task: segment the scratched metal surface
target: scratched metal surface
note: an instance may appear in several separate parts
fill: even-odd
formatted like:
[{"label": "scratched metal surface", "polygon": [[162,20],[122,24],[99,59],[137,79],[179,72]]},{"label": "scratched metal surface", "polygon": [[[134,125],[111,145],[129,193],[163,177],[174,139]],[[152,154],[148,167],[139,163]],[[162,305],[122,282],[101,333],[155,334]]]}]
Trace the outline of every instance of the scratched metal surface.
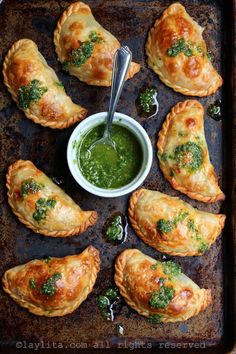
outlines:
[{"label": "scratched metal surface", "polygon": [[[0,277],[8,268],[45,255],[60,256],[79,253],[91,243],[101,251],[102,266],[94,289],[86,301],[73,314],[59,318],[44,318],[35,316],[19,306],[0,289],[0,326],[2,347],[14,347],[17,341],[43,342],[60,342],[64,345],[83,342],[92,347],[99,342],[112,347],[127,346],[137,340],[154,345],[159,342],[188,343],[202,343],[218,352],[220,343],[225,339],[225,322],[223,318],[225,301],[223,295],[223,261],[224,257],[222,235],[217,241],[202,257],[192,257],[186,258],[174,257],[182,266],[183,271],[201,287],[212,288],[213,303],[206,311],[183,323],[151,325],[143,318],[133,311],[129,312],[128,306],[124,305],[120,313],[112,323],[103,320],[95,303],[96,297],[108,286],[112,284],[114,259],[125,248],[138,248],[145,253],[158,259],[163,259],[163,255],[143,243],[129,227],[127,241],[122,245],[114,246],[105,242],[102,236],[102,228],[107,218],[115,211],[126,213],[129,196],[113,199],[105,199],[91,195],[78,186],[71,176],[66,164],[66,146],[73,127],[60,131],[52,130],[33,123],[17,108],[3,84],[1,75],[0,80],[0,91],[1,191]],[[191,200],[171,188],[160,172],[156,157],[156,141],[157,133],[166,115],[174,104],[187,98],[166,87],[146,65],[144,47],[147,34],[155,20],[172,1],[168,0],[157,1],[115,0],[111,1],[87,0],[97,20],[117,37],[121,43],[129,46],[133,53],[133,59],[141,64],[142,68],[139,74],[125,84],[124,90],[118,106],[118,111],[128,114],[141,123],[150,136],[155,154],[151,171],[144,183],[144,187],[158,190],[171,195],[180,197],[199,209],[216,213],[223,211],[224,206],[220,203],[208,205]],[[50,176],[55,176],[63,181],[62,187],[84,210],[93,208],[99,212],[99,219],[96,225],[80,236],[62,239],[51,238],[38,235],[23,226],[13,214],[7,202],[5,184],[5,176],[8,165],[18,159],[30,159],[41,169]],[[53,32],[58,18],[70,2],[57,0],[43,1],[12,0],[3,2],[0,6],[0,53],[1,63],[12,43],[21,38],[29,38],[35,41],[49,64],[57,72],[69,95],[77,102],[88,108],[89,115],[107,109],[109,100],[109,88],[100,88],[89,86],[62,72],[56,57],[53,44]],[[225,77],[228,69],[224,63],[224,51],[227,45],[227,22],[223,20],[223,6],[220,2],[208,0],[183,0],[182,3],[193,18],[205,28],[204,37],[210,50],[215,53],[215,66]],[[220,185],[225,184],[226,191],[231,187],[225,183],[222,167],[225,163],[223,156],[223,140],[225,130],[221,122],[217,122],[205,116],[205,130],[211,158],[220,181]],[[139,115],[135,103],[140,90],[144,84],[157,87],[160,109],[157,117],[147,121]],[[205,108],[217,98],[223,97],[220,89],[215,95],[199,99]],[[115,332],[115,326],[118,322],[124,324],[124,337],[118,337]]]}]

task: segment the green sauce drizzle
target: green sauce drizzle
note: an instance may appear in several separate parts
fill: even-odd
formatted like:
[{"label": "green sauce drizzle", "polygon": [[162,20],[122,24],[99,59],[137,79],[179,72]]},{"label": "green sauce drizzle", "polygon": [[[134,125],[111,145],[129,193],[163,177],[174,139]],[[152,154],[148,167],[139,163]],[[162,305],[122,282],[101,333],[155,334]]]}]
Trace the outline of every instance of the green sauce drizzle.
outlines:
[{"label": "green sauce drizzle", "polygon": [[202,166],[203,162],[203,151],[201,147],[195,143],[193,142],[188,142],[184,144],[176,147],[174,153],[174,158],[177,163],[179,167],[187,169],[190,173],[194,172]]},{"label": "green sauce drizzle", "polygon": [[160,324],[158,323],[162,322],[163,315],[159,314],[153,314],[155,315],[150,315],[148,318],[148,322],[152,324]]},{"label": "green sauce drizzle", "polygon": [[35,280],[32,278],[30,278],[29,281],[29,286],[31,289],[35,289],[36,287]]},{"label": "green sauce drizzle", "polygon": [[42,189],[44,186],[43,184],[39,183],[36,182],[33,178],[29,178],[29,179],[24,180],[21,187],[21,192],[20,192],[23,199],[25,199],[26,196],[31,193],[35,193]]},{"label": "green sauce drizzle", "polygon": [[163,263],[163,272],[167,275],[176,276],[180,274],[181,274],[181,269],[180,265],[173,261],[168,261]]},{"label": "green sauce drizzle", "polygon": [[40,293],[45,295],[52,296],[55,294],[56,290],[56,281],[62,278],[62,277],[61,273],[55,272],[52,276],[47,279],[41,286],[40,289]]},{"label": "green sauce drizzle", "polygon": [[159,290],[154,291],[151,296],[149,302],[150,307],[160,309],[165,309],[169,304],[173,298],[175,293],[173,288],[172,287],[168,287],[164,285],[162,286],[161,286]]},{"label": "green sauce drizzle", "polygon": [[167,55],[171,57],[175,57],[182,52],[185,55],[189,57],[193,56],[193,51],[187,43],[186,43],[184,38],[180,38],[173,43],[171,47],[167,49]]},{"label": "green sauce drizzle", "polygon": [[44,93],[48,91],[47,87],[42,86],[42,82],[36,79],[33,79],[29,84],[25,86],[21,86],[18,91],[18,97],[19,107],[22,109],[28,109],[31,103],[33,102],[37,102],[44,94]]},{"label": "green sauce drizzle", "polygon": [[109,224],[109,225],[106,231],[106,238],[110,241],[121,241],[123,238],[123,229],[121,217],[120,215],[113,217],[113,218]]},{"label": "green sauce drizzle", "polygon": [[77,151],[78,161],[78,166],[82,174],[89,182],[98,187],[108,189],[121,187],[131,182],[136,176],[140,170],[142,163],[142,159],[143,155],[141,146],[135,135],[129,130],[122,126],[117,124],[113,124],[111,130],[111,139],[115,144],[116,150],[106,144],[98,144],[92,149],[90,158],[88,158],[88,149],[92,144],[103,136],[105,126],[102,124],[93,128],[83,137],[78,145]]},{"label": "green sauce drizzle", "polygon": [[100,43],[104,40],[94,31],[91,31],[89,35],[88,40],[82,43],[79,48],[76,49],[71,51],[70,58],[70,63],[75,66],[77,67],[81,67],[91,56],[93,52],[94,46],[96,43]]},{"label": "green sauce drizzle", "polygon": [[203,237],[200,233],[195,225],[195,223],[193,219],[189,219],[188,222],[188,227],[189,229],[193,234],[195,238],[198,243],[198,252],[203,253],[207,250],[208,250],[209,246],[204,240]]},{"label": "green sauce drizzle", "polygon": [[47,214],[48,210],[54,208],[56,204],[56,200],[52,198],[44,199],[46,198],[42,198],[38,199],[35,205],[35,211],[33,214],[33,218],[38,222],[39,222],[44,219],[46,219]]},{"label": "green sauce drizzle", "polygon": [[52,257],[51,256],[48,256],[44,257],[44,259],[45,263],[49,263],[51,261]]},{"label": "green sauce drizzle", "polygon": [[153,88],[147,88],[144,92],[140,94],[139,98],[139,102],[141,107],[143,111],[147,113],[151,111],[151,107],[155,104],[154,97],[156,93],[156,90]]},{"label": "green sauce drizzle", "polygon": [[157,229],[160,231],[164,233],[170,233],[173,229],[175,227],[180,223],[189,215],[188,212],[180,211],[177,217],[174,218],[174,220],[166,220],[162,219],[158,220],[157,225]]},{"label": "green sauce drizzle", "polygon": [[114,288],[108,288],[104,293],[98,296],[96,301],[99,308],[104,319],[113,321],[114,319],[114,306],[118,305],[118,304],[120,301],[117,290]]}]

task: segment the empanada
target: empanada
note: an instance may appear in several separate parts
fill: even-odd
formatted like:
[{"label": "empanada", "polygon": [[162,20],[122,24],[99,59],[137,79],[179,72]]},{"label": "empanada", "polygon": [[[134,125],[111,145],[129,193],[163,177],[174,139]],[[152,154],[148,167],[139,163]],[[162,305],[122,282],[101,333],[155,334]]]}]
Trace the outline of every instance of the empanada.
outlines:
[{"label": "empanada", "polygon": [[136,249],[127,249],[120,254],[116,260],[115,267],[115,282],[126,302],[141,315],[148,317],[154,322],[171,322],[184,321],[196,315],[203,310],[212,302],[211,297],[211,290],[205,289],[200,289],[198,285],[185,275],[181,271],[180,267],[175,263],[171,261],[163,262],[159,262]]},{"label": "empanada", "polygon": [[[90,85],[103,86],[110,86],[114,53],[120,46],[119,41],[109,32],[102,27],[95,19],[91,11],[90,7],[82,2],[75,2],[68,7],[63,13],[57,25],[54,35],[54,42],[57,55],[65,70],[76,77],[80,80]],[[127,78],[132,78],[140,69],[140,65],[132,62],[128,73]]]},{"label": "empanada", "polygon": [[203,202],[210,203],[225,199],[225,196],[219,187],[217,177],[215,173],[214,168],[209,159],[209,155],[204,133],[204,110],[201,104],[195,100],[186,100],[175,105],[167,116],[159,133],[159,137],[157,145],[158,149],[158,156],[161,169],[166,179],[171,183],[172,187],[189,196],[189,197]]},{"label": "empanada", "polygon": [[35,122],[48,127],[61,129],[66,128],[78,121],[82,120],[87,115],[87,110],[74,103],[66,93],[63,86],[52,68],[50,68],[44,58],[38,50],[37,46],[32,40],[26,39],[21,39],[13,44],[6,57],[3,64],[3,72],[4,82],[12,96],[13,100],[17,103],[18,107],[22,109],[27,117]]},{"label": "empanada", "polygon": [[7,177],[8,201],[13,211],[20,221],[35,232],[46,236],[59,237],[63,237],[77,235],[85,231],[88,227],[96,222],[98,214],[94,211],[84,211],[60,188],[48,177],[41,171],[30,161],[18,160],[9,167]]},{"label": "empanada", "polygon": [[6,271],[2,279],[3,287],[4,291],[8,293],[19,305],[25,308],[30,312],[36,315],[49,317],[62,316],[69,314],[78,308],[92,290],[96,280],[100,267],[100,262],[99,251],[92,246],[88,246],[81,254],[68,256],[61,258],[48,257],[44,259],[37,260],[33,260],[25,264],[17,266]]},{"label": "empanada", "polygon": [[160,18],[156,20],[154,27],[150,30],[146,46],[146,51],[148,58],[148,64],[166,85],[185,95],[194,96],[207,96],[213,94],[224,82],[213,66],[209,58],[205,42],[202,36],[203,28],[196,23],[188,14],[183,6],[177,2],[168,7]]},{"label": "empanada", "polygon": [[129,216],[132,226],[137,234],[145,242],[159,251],[172,255],[183,256],[198,256],[205,252],[215,241],[220,234],[224,225],[225,219],[225,215],[221,214],[217,215],[210,213],[201,211],[182,201],[178,198],[168,196],[157,191],[153,191],[145,189],[140,189],[132,194],[129,205]]}]

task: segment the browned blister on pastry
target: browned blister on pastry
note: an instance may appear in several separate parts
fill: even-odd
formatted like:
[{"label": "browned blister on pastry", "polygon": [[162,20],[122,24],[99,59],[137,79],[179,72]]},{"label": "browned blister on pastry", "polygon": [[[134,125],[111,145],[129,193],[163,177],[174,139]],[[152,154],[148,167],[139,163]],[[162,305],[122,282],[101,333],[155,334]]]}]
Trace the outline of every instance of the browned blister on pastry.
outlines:
[{"label": "browned blister on pastry", "polygon": [[47,127],[61,129],[66,128],[78,121],[82,120],[87,115],[87,110],[74,103],[66,93],[64,88],[54,71],[47,63],[44,58],[38,50],[37,46],[32,40],[26,39],[21,39],[13,44],[4,60],[3,69],[4,82],[12,96],[13,100],[17,103],[18,107],[23,110],[27,117],[35,122]]},{"label": "browned blister on pastry", "polygon": [[115,267],[115,282],[128,305],[129,305],[141,315],[148,317],[153,323],[164,322],[173,322],[184,321],[198,314],[211,304],[211,290],[207,289],[200,289],[198,285],[185,275],[181,271],[180,267],[176,263],[171,261],[163,262],[159,262],[136,249],[127,249],[120,254],[116,260]]},{"label": "browned blister on pastry", "polygon": [[36,315],[49,317],[62,316],[69,314],[78,308],[92,290],[96,280],[100,267],[100,262],[99,251],[92,246],[88,246],[81,254],[68,256],[61,258],[48,257],[44,259],[39,259],[33,260],[25,264],[17,266],[6,271],[2,279],[3,287],[4,291],[8,293],[19,305],[25,308],[30,312]]},{"label": "browned blister on pastry", "polygon": [[[119,41],[109,32],[102,27],[95,19],[89,6],[82,2],[75,2],[68,7],[63,13],[58,23],[54,33],[54,42],[57,55],[65,70],[76,77],[80,80],[90,85],[103,86],[111,86],[111,80],[113,60],[115,51],[120,47]],[[132,62],[126,78],[132,78],[140,69],[140,65]]]},{"label": "browned blister on pastry", "polygon": [[129,216],[132,226],[139,237],[146,243],[159,251],[170,255],[185,256],[199,256],[205,252],[214,243],[224,227],[225,219],[225,215],[219,213],[218,215],[202,211],[192,207],[191,205],[177,198],[155,191],[145,189],[141,189],[134,192],[130,198],[129,209]]},{"label": "browned blister on pastry", "polygon": [[187,195],[191,198],[207,203],[210,203],[225,199],[225,195],[221,190],[218,184],[218,180],[213,166],[210,161],[209,154],[204,132],[204,110],[201,104],[195,100],[185,100],[187,101],[177,103],[172,109],[166,118],[159,133],[158,143],[157,144],[160,167],[166,179],[171,183],[172,187]]},{"label": "browned blister on pastry", "polygon": [[64,237],[77,235],[85,231],[87,228],[95,223],[97,219],[97,213],[94,211],[84,211],[59,187],[30,161],[18,160],[9,167],[7,178],[8,201],[13,211],[20,221],[35,232],[46,236],[59,237]]},{"label": "browned blister on pastry", "polygon": [[222,85],[223,80],[212,65],[209,54],[207,50],[205,42],[202,36],[203,28],[189,16],[184,7],[178,3],[174,3],[167,8],[159,19],[156,20],[154,27],[150,30],[146,47],[146,51],[148,58],[148,64],[166,85],[185,95],[194,96],[207,96],[213,94]]}]

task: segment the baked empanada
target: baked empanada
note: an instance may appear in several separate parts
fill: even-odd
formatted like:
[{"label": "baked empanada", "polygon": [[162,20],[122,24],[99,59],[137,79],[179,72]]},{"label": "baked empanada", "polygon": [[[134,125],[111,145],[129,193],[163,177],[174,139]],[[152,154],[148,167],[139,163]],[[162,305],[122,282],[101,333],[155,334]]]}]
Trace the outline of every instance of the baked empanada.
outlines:
[{"label": "baked empanada", "polygon": [[136,249],[127,249],[120,254],[116,260],[115,267],[115,282],[126,302],[141,315],[148,317],[153,322],[171,322],[184,321],[196,315],[203,310],[212,302],[211,297],[211,290],[205,289],[200,289],[198,285],[185,275],[181,271],[180,267],[176,263],[171,261],[163,262],[157,261]]},{"label": "baked empanada", "polygon": [[27,117],[35,122],[47,127],[61,129],[66,128],[78,121],[82,120],[87,115],[87,110],[74,103],[66,93],[62,84],[59,80],[53,69],[49,67],[44,58],[38,50],[37,46],[32,40],[26,39],[21,39],[13,44],[6,57],[3,64],[3,72],[4,82],[12,96],[13,100],[17,103],[18,107],[23,110]]},{"label": "baked empanada", "polygon": [[196,23],[188,14],[183,6],[177,2],[168,7],[160,18],[156,20],[154,27],[150,30],[146,46],[146,51],[148,58],[148,64],[164,83],[176,91],[185,95],[196,96],[207,96],[213,94],[224,82],[211,63],[209,54],[202,36],[203,28]]},{"label": "baked empanada", "polygon": [[158,156],[161,169],[166,179],[171,183],[172,187],[189,196],[189,197],[203,202],[210,203],[225,199],[225,196],[219,187],[217,177],[215,173],[214,168],[209,159],[209,155],[204,133],[204,110],[201,104],[195,100],[186,100],[175,105],[167,116],[159,133],[159,137],[157,145],[158,149]]},{"label": "baked empanada", "polygon": [[135,231],[142,240],[159,251],[172,255],[183,256],[198,256],[205,252],[215,241],[220,234],[224,225],[225,219],[225,215],[221,214],[216,215],[211,213],[201,211],[182,201],[178,198],[168,196],[157,191],[153,191],[145,189],[140,189],[132,194],[129,205],[129,217],[132,225]]},{"label": "baked empanada", "polygon": [[68,256],[62,258],[46,257],[45,259],[33,260],[25,264],[17,266],[6,271],[2,279],[3,287],[4,291],[8,293],[19,305],[25,308],[30,312],[36,315],[49,317],[62,316],[69,314],[78,308],[92,290],[96,280],[100,267],[100,262],[99,251],[92,246],[88,246],[81,254]]},{"label": "baked empanada", "polygon": [[85,231],[87,228],[95,223],[97,219],[97,213],[94,211],[84,211],[60,188],[48,177],[41,171],[30,161],[18,160],[9,167],[7,177],[8,201],[13,211],[20,221],[35,232],[46,236],[59,237],[63,237],[77,235]]},{"label": "baked empanada", "polygon": [[[62,64],[64,70],[75,76],[80,80],[90,85],[103,86],[110,86],[114,53],[120,46],[119,41],[109,32],[102,27],[95,19],[91,11],[90,7],[82,2],[75,2],[68,7],[63,13],[58,23],[54,33],[54,42],[56,51],[58,58]],[[132,78],[140,69],[140,65],[132,62],[128,73],[127,78]]]}]

